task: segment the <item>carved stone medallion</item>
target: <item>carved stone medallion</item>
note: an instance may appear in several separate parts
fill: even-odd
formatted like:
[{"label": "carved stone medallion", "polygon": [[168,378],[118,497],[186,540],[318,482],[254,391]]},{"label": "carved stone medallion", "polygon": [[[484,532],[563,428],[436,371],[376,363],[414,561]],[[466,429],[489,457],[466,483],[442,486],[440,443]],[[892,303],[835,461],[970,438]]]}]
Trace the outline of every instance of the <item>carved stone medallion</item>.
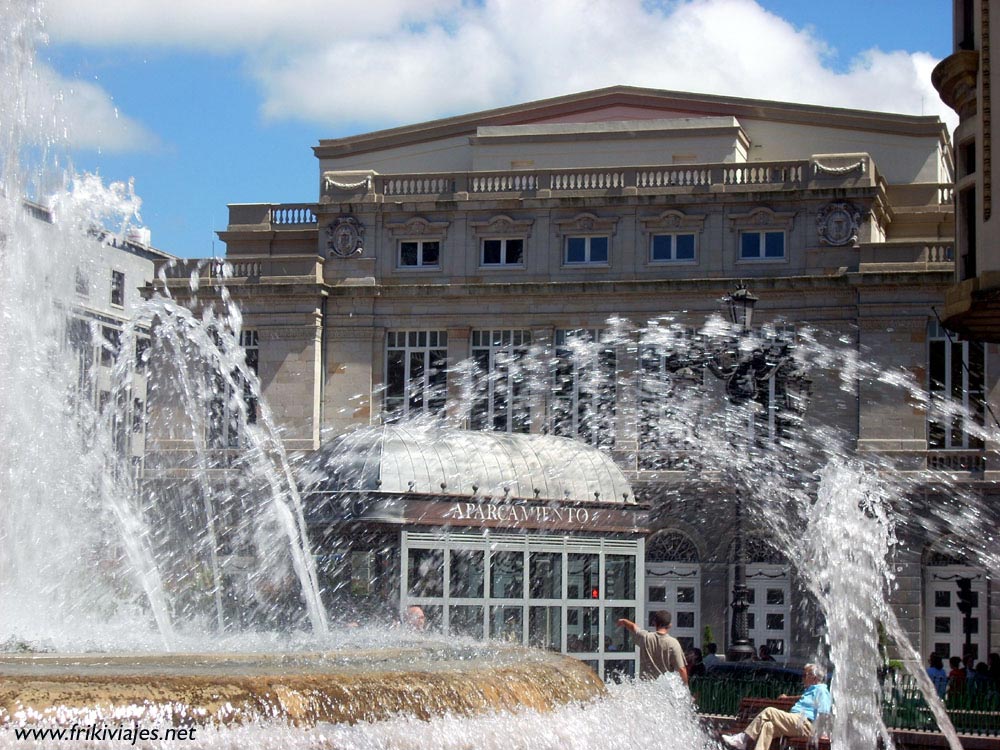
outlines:
[{"label": "carved stone medallion", "polygon": [[327,228],[327,234],[328,238],[327,247],[336,256],[346,258],[363,253],[363,242],[365,230],[364,226],[353,217],[343,216],[333,220]]},{"label": "carved stone medallion", "polygon": [[859,209],[849,202],[831,202],[824,206],[817,215],[817,229],[820,240],[826,244],[833,246],[857,245],[861,218],[861,213]]}]

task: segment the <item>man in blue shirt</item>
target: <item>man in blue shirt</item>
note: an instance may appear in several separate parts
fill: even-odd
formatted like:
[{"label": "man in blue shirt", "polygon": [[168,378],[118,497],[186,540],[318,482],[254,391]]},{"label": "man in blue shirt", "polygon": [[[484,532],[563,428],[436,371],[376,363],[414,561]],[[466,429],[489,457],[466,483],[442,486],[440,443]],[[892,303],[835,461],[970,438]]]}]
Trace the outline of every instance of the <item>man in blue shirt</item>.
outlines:
[{"label": "man in blue shirt", "polygon": [[807,664],[804,668],[803,680],[805,689],[789,712],[772,707],[766,708],[757,715],[744,732],[733,735],[723,735],[722,740],[729,747],[739,750],[749,750],[752,746],[759,750],[769,750],[773,739],[779,737],[808,737],[812,735],[812,725],[818,715],[830,713],[832,709],[832,698],[825,683],[826,675],[824,670],[816,664]]}]

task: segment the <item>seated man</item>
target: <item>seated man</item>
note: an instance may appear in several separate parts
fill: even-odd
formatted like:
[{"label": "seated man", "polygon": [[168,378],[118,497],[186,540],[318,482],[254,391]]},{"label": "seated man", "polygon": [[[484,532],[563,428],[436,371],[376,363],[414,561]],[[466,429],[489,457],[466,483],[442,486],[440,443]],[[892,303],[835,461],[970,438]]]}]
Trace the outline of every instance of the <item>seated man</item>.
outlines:
[{"label": "seated man", "polygon": [[829,690],[825,684],[826,675],[824,670],[816,664],[807,664],[804,668],[803,682],[806,688],[789,713],[773,707],[766,708],[757,715],[744,732],[733,735],[723,735],[722,740],[729,747],[744,750],[754,747],[758,750],[769,750],[773,739],[780,737],[809,737],[812,733],[812,725],[818,714],[831,713],[832,701]]}]

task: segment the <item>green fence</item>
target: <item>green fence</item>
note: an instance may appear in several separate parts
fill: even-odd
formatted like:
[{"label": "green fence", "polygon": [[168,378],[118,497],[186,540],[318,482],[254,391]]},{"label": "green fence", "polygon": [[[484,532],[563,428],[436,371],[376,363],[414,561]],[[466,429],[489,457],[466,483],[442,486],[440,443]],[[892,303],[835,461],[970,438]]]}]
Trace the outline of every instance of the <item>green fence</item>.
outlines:
[{"label": "green fence", "polygon": [[776,698],[782,694],[799,694],[802,689],[801,681],[724,678],[705,676],[691,678],[690,687],[700,713],[724,715],[737,715],[740,700],[747,697]]},{"label": "green fence", "polygon": [[[981,684],[972,683],[959,689],[949,685],[944,698],[944,704],[950,719],[959,733],[977,735],[1000,735],[1000,694],[993,683],[985,682]],[[884,680],[882,689],[884,721],[889,728],[937,731],[937,724],[915,680],[908,674],[890,675]]]},{"label": "green fence", "polygon": [[[737,714],[740,701],[744,697],[775,698],[782,694],[796,695],[802,692],[802,682],[796,681],[700,676],[691,679],[691,690],[700,713],[733,716]],[[947,712],[958,733],[975,735],[1000,735],[1000,692],[991,684],[971,685],[962,690],[949,689],[944,700]],[[883,717],[888,728],[937,731],[937,724],[914,679],[908,674],[886,676],[882,685]]]}]

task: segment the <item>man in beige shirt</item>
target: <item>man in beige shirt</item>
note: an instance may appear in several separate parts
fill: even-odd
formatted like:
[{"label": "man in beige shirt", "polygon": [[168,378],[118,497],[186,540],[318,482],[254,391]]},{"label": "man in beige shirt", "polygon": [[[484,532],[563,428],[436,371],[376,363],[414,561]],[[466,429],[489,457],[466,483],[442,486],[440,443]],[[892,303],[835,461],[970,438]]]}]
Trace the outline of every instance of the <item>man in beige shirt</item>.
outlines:
[{"label": "man in beige shirt", "polygon": [[671,612],[664,610],[652,613],[652,620],[656,632],[650,632],[642,629],[630,620],[622,618],[617,621],[617,625],[631,631],[640,650],[640,679],[653,680],[667,672],[677,672],[685,684],[688,685],[688,674],[682,649],[678,641],[668,634],[672,621]]}]

